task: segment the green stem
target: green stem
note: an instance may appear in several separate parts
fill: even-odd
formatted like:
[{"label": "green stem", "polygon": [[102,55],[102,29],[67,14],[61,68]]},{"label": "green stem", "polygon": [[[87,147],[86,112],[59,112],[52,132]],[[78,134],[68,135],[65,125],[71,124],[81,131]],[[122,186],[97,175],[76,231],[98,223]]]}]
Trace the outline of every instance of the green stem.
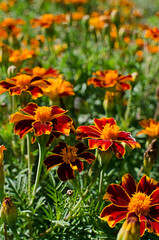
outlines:
[{"label": "green stem", "polygon": [[40,145],[42,144],[38,143],[39,149],[39,158],[37,171],[36,176],[36,178],[32,194],[32,196],[31,200],[30,205],[32,204],[36,194],[36,190],[39,183],[40,176],[43,163],[43,161],[45,153],[46,146],[44,145]]},{"label": "green stem", "polygon": [[31,150],[31,142],[30,144],[31,138],[29,132],[27,135],[27,150],[28,164],[28,199],[30,202],[31,194],[31,160],[30,156]]},{"label": "green stem", "polygon": [[5,240],[7,240],[7,226],[4,222],[4,232]]},{"label": "green stem", "polygon": [[16,240],[20,240],[19,236],[18,235],[15,227],[11,227],[11,229],[13,233]]},{"label": "green stem", "polygon": [[74,217],[76,214],[75,210],[76,210],[84,199],[90,189],[94,183],[95,181],[102,169],[102,167],[101,165],[93,179],[92,180],[92,181],[87,188],[83,194],[80,198],[76,205],[74,207],[69,213],[66,217],[65,220],[67,220]]}]

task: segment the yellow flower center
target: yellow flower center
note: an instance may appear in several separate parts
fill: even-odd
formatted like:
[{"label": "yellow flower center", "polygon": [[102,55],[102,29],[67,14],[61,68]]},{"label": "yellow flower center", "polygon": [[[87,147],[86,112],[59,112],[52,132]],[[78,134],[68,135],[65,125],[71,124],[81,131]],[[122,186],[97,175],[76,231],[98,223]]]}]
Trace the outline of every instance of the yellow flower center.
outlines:
[{"label": "yellow flower center", "polygon": [[35,113],[35,119],[38,121],[40,121],[44,123],[48,122],[52,120],[52,116],[51,113],[52,109],[51,107],[41,106],[43,107],[38,107]]},{"label": "yellow flower center", "polygon": [[113,140],[117,139],[118,133],[120,128],[118,127],[120,126],[114,125],[109,124],[111,123],[106,123],[106,124],[103,129],[102,131],[101,138],[105,140],[113,139],[111,140]]},{"label": "yellow flower center", "polygon": [[31,77],[27,75],[23,74],[16,76],[15,80],[16,78],[16,85],[22,87],[29,86],[31,79]]},{"label": "yellow flower center", "polygon": [[140,215],[142,214],[146,216],[149,212],[151,200],[149,196],[144,193],[138,192],[136,192],[131,199],[131,200],[128,206],[128,211],[132,211],[136,213],[135,214],[139,216]]},{"label": "yellow flower center", "polygon": [[[70,146],[67,146],[67,148],[62,149],[63,160],[66,164],[70,164],[70,166],[72,161],[73,162],[76,160],[77,156],[77,149],[73,146],[74,147]],[[76,166],[71,166],[75,171],[77,168]]]}]

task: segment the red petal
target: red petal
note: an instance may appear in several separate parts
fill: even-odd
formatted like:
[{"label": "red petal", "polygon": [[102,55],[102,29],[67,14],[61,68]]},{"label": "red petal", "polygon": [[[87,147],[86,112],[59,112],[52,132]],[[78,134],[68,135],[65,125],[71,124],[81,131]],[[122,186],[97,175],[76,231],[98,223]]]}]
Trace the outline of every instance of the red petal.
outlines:
[{"label": "red petal", "polygon": [[97,127],[93,126],[81,126],[79,127],[78,127],[76,131],[77,133],[77,139],[81,140],[83,138],[100,138],[101,133]]},{"label": "red petal", "polygon": [[72,166],[77,166],[77,168],[79,172],[83,171],[83,162],[82,162],[78,160],[73,161],[75,162],[71,162]]},{"label": "red petal", "polygon": [[132,195],[135,191],[136,193],[136,183],[132,176],[130,174],[126,174],[122,177],[122,181],[121,185],[126,191],[129,195],[131,198],[132,196]]},{"label": "red petal", "polygon": [[103,220],[107,221],[110,227],[114,227],[116,224],[117,223],[126,218],[126,216],[128,212],[126,208],[119,207],[115,206],[112,204],[109,205],[103,209],[100,215],[100,218]]},{"label": "red petal", "polygon": [[131,89],[131,85],[127,83],[120,83],[120,85],[123,91],[124,90],[125,91]]},{"label": "red petal", "polygon": [[38,107],[38,105],[34,103],[29,103],[26,107],[22,109],[24,112],[30,115],[33,115],[34,117],[35,113],[35,112]]},{"label": "red petal", "polygon": [[47,170],[51,169],[52,167],[56,167],[55,166],[60,164],[63,163],[62,156],[56,155],[57,154],[53,154],[51,155],[46,158],[45,157],[44,163],[47,168]]},{"label": "red petal", "polygon": [[9,83],[6,81],[1,81],[0,83],[0,87],[6,90],[6,91],[10,89],[9,88],[13,87],[16,85],[14,84]]},{"label": "red petal", "polygon": [[82,153],[88,149],[87,145],[86,147],[82,142],[78,143],[75,145],[75,148],[79,149],[77,151],[77,155],[78,155]]},{"label": "red petal", "polygon": [[147,218],[142,215],[141,215],[139,219],[140,221],[140,236],[143,236],[146,228],[147,222]]},{"label": "red petal", "polygon": [[135,141],[135,140],[131,135],[131,133],[122,131],[118,133],[118,137],[117,140],[121,141],[127,144],[130,148],[134,149],[135,148],[139,148],[141,147],[139,143]]},{"label": "red petal", "polygon": [[151,206],[155,204],[159,204],[159,188],[158,188],[152,192],[150,196],[151,200],[152,198],[151,202]]},{"label": "red petal", "polygon": [[61,108],[58,106],[53,106],[52,108],[51,115],[54,117],[56,117],[62,114],[67,112],[68,111]]},{"label": "red petal", "polygon": [[26,90],[26,87],[23,88],[23,89],[19,87],[13,87],[9,89],[10,91],[10,95],[21,95],[22,90]]},{"label": "red petal", "polygon": [[31,94],[33,99],[37,99],[37,98],[42,96],[43,95],[43,91],[41,90],[42,89],[36,86],[32,86],[34,87],[30,87],[28,90]]},{"label": "red petal", "polygon": [[58,177],[59,175],[60,180],[65,181],[67,181],[69,179],[73,179],[75,178],[73,170],[70,166],[69,164],[64,163],[60,165],[57,171]]},{"label": "red petal", "polygon": [[79,153],[78,157],[83,159],[87,161],[89,163],[90,163],[95,160],[95,157],[93,153],[89,152],[85,152],[80,154]]},{"label": "red petal", "polygon": [[52,123],[44,124],[39,121],[36,122],[35,121],[32,125],[35,131],[35,136],[39,136],[43,134],[48,134],[49,135],[50,134],[52,130],[52,125],[51,127]]},{"label": "red petal", "polygon": [[62,155],[62,154],[61,150],[65,148],[67,148],[67,146],[65,142],[60,141],[58,145],[54,148],[52,152],[55,153]]},{"label": "red petal", "polygon": [[96,139],[98,140],[93,139],[89,139],[89,148],[92,149],[98,148],[103,151],[107,151],[112,145],[114,143],[110,140],[104,140]]},{"label": "red petal", "polygon": [[119,158],[119,159],[123,157],[125,153],[125,149],[124,149],[123,145],[117,142],[113,141],[113,143],[112,147],[113,151],[117,158]]},{"label": "red petal", "polygon": [[144,175],[140,180],[138,184],[137,190],[139,193],[139,191],[144,193],[148,195],[149,195],[157,188],[158,188],[159,183],[157,182],[153,179],[148,177],[149,176]]},{"label": "red petal", "polygon": [[113,118],[106,118],[104,117],[100,119],[94,119],[94,122],[95,124],[99,129],[100,130],[102,131],[104,127],[106,124],[106,123],[110,123],[111,125],[115,125],[116,123],[115,119]]},{"label": "red petal", "polygon": [[14,131],[16,134],[20,136],[20,138],[22,138],[29,132],[33,129],[32,126],[32,124],[33,120],[23,120],[21,121],[20,121],[15,124]]},{"label": "red petal", "polygon": [[127,193],[124,188],[123,189],[120,185],[114,184],[110,184],[107,189],[106,193],[103,198],[104,199],[111,201],[112,203],[119,207],[128,207],[129,201],[130,203],[130,198],[128,194]]},{"label": "red petal", "polygon": [[61,115],[63,116],[60,116],[52,120],[53,124],[53,130],[55,130],[63,134],[68,135],[69,135],[71,127],[72,127],[72,124],[73,122],[71,118],[65,115]]},{"label": "red petal", "polygon": [[159,222],[159,205],[155,205],[155,206],[150,207],[150,212],[148,214],[152,219],[158,222]]}]

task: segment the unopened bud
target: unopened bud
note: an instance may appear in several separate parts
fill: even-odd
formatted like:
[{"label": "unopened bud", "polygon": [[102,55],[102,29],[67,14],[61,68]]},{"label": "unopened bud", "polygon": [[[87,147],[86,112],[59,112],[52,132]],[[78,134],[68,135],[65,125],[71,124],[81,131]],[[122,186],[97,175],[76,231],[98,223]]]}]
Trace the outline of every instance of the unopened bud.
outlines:
[{"label": "unopened bud", "polygon": [[106,112],[108,111],[108,112],[112,110],[114,106],[115,100],[115,92],[107,91],[105,95],[105,100],[104,98],[103,106]]},{"label": "unopened bud", "polygon": [[17,210],[15,206],[9,197],[5,197],[3,200],[1,208],[1,217],[4,223],[10,225],[8,226],[12,228],[16,223],[17,217]]},{"label": "unopened bud", "polygon": [[116,9],[115,9],[111,12],[110,17],[111,21],[115,24],[118,29],[120,22],[120,15],[118,10]]},{"label": "unopened bud", "polygon": [[108,149],[107,151],[100,151],[99,149],[99,155],[101,159],[101,162],[104,164],[108,164],[111,159],[113,155],[113,153],[112,149]]},{"label": "unopened bud", "polygon": [[138,218],[135,216],[131,216],[127,218],[123,224],[119,232],[118,231],[117,240],[139,240],[140,238],[140,224]]},{"label": "unopened bud", "polygon": [[152,167],[155,163],[157,159],[158,148],[157,144],[157,140],[155,138],[149,145],[147,149],[144,154],[144,168],[151,170]]},{"label": "unopened bud", "polygon": [[16,66],[12,65],[8,67],[7,72],[9,78],[15,77],[17,74],[17,70]]}]

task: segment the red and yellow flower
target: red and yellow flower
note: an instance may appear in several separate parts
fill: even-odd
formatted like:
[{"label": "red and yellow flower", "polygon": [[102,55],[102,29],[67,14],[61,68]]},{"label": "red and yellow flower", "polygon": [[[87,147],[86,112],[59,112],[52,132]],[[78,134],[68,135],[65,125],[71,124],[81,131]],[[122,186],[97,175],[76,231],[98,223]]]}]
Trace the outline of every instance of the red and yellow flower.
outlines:
[{"label": "red and yellow flower", "polygon": [[51,14],[46,14],[42,15],[39,19],[32,19],[31,21],[32,27],[36,27],[41,26],[43,28],[47,28],[51,27],[51,25],[55,23],[58,24],[66,22],[66,15],[64,14],[55,15]]},{"label": "red and yellow flower", "polygon": [[145,36],[147,38],[154,39],[152,40],[159,41],[159,29],[156,27],[152,28],[147,29]]},{"label": "red and yellow flower", "polygon": [[114,87],[116,91],[125,91],[131,89],[131,85],[128,83],[126,83],[130,81],[134,81],[134,80],[131,74],[125,76],[120,74],[119,74],[117,70],[105,70],[103,71],[97,71],[94,73],[92,78],[88,79],[87,84],[89,85],[93,84],[95,86],[93,87],[98,87],[114,89]]},{"label": "red and yellow flower", "polygon": [[130,174],[126,174],[122,177],[122,181],[120,185],[116,184],[111,184],[109,185],[103,198],[104,199],[111,202],[111,204],[105,207],[102,211],[100,215],[100,219],[107,221],[110,227],[114,227],[116,224],[124,219],[128,219],[131,214],[138,217],[140,225],[140,236],[142,236],[147,228],[149,232],[153,232],[159,236],[159,182],[157,182],[153,179],[148,177],[144,175],[137,184]]},{"label": "red and yellow flower", "polygon": [[38,67],[35,67],[31,69],[27,67],[20,70],[20,72],[30,75],[37,76],[39,76],[43,78],[48,78],[55,77],[59,76],[59,74],[58,70],[51,68],[46,69],[42,67],[36,66]]},{"label": "red and yellow flower", "polygon": [[73,89],[73,85],[68,81],[64,80],[62,77],[59,77],[55,78],[51,78],[47,79],[47,81],[49,84],[45,87],[43,89],[44,95],[48,96],[50,99],[55,100],[59,98],[67,96],[71,96],[75,94]]},{"label": "red and yellow flower", "polygon": [[144,129],[138,132],[137,135],[144,134],[145,134],[152,138],[158,138],[159,136],[159,122],[157,122],[157,121],[153,119],[151,119],[145,120],[147,119],[143,120],[139,122],[140,124]]},{"label": "red and yellow flower", "polygon": [[9,94],[13,96],[14,95],[21,95],[23,91],[24,92],[29,92],[31,95],[33,99],[37,99],[37,98],[42,96],[43,94],[42,87],[43,85],[47,85],[47,81],[46,81],[40,77],[32,76],[24,74],[20,74],[10,79],[8,77],[5,81],[1,81],[0,84],[0,94],[5,93],[3,92],[9,91]]},{"label": "red and yellow flower", "polygon": [[81,142],[76,144],[75,146],[69,146],[65,143],[64,142],[60,142],[52,151],[53,153],[44,160],[44,164],[47,166],[47,170],[50,170],[52,167],[59,166],[57,172],[58,175],[61,181],[66,181],[69,179],[73,179],[75,178],[74,171],[77,170],[80,172],[83,170],[83,162],[80,160],[84,160],[90,163],[95,160],[95,157],[93,153],[87,151],[88,149],[89,148],[82,143]]},{"label": "red and yellow flower", "polygon": [[125,149],[123,145],[120,143],[123,143],[127,145],[132,149],[136,148],[140,148],[140,144],[137,142],[132,137],[130,132],[120,131],[120,127],[116,125],[116,122],[114,118],[106,118],[105,117],[98,119],[94,119],[94,124],[96,125],[88,126],[82,126],[78,127],[76,131],[77,133],[77,139],[79,140],[87,138],[90,138],[88,144],[89,142],[89,148],[92,149],[98,148],[99,150],[104,151],[110,150],[114,153],[117,158],[121,158],[123,157],[125,153]]},{"label": "red and yellow flower", "polygon": [[43,134],[51,135],[55,137],[56,136],[57,137],[61,135],[61,134],[65,135],[69,135],[71,128],[72,128],[73,120],[65,114],[68,111],[63,109],[58,106],[46,107],[48,106],[38,106],[37,104],[33,103],[29,103],[29,104],[18,112],[17,112],[11,116],[11,118],[10,122],[15,124],[14,129],[15,134],[20,136],[20,138],[22,138],[29,132],[33,132],[36,137],[40,136]]}]

